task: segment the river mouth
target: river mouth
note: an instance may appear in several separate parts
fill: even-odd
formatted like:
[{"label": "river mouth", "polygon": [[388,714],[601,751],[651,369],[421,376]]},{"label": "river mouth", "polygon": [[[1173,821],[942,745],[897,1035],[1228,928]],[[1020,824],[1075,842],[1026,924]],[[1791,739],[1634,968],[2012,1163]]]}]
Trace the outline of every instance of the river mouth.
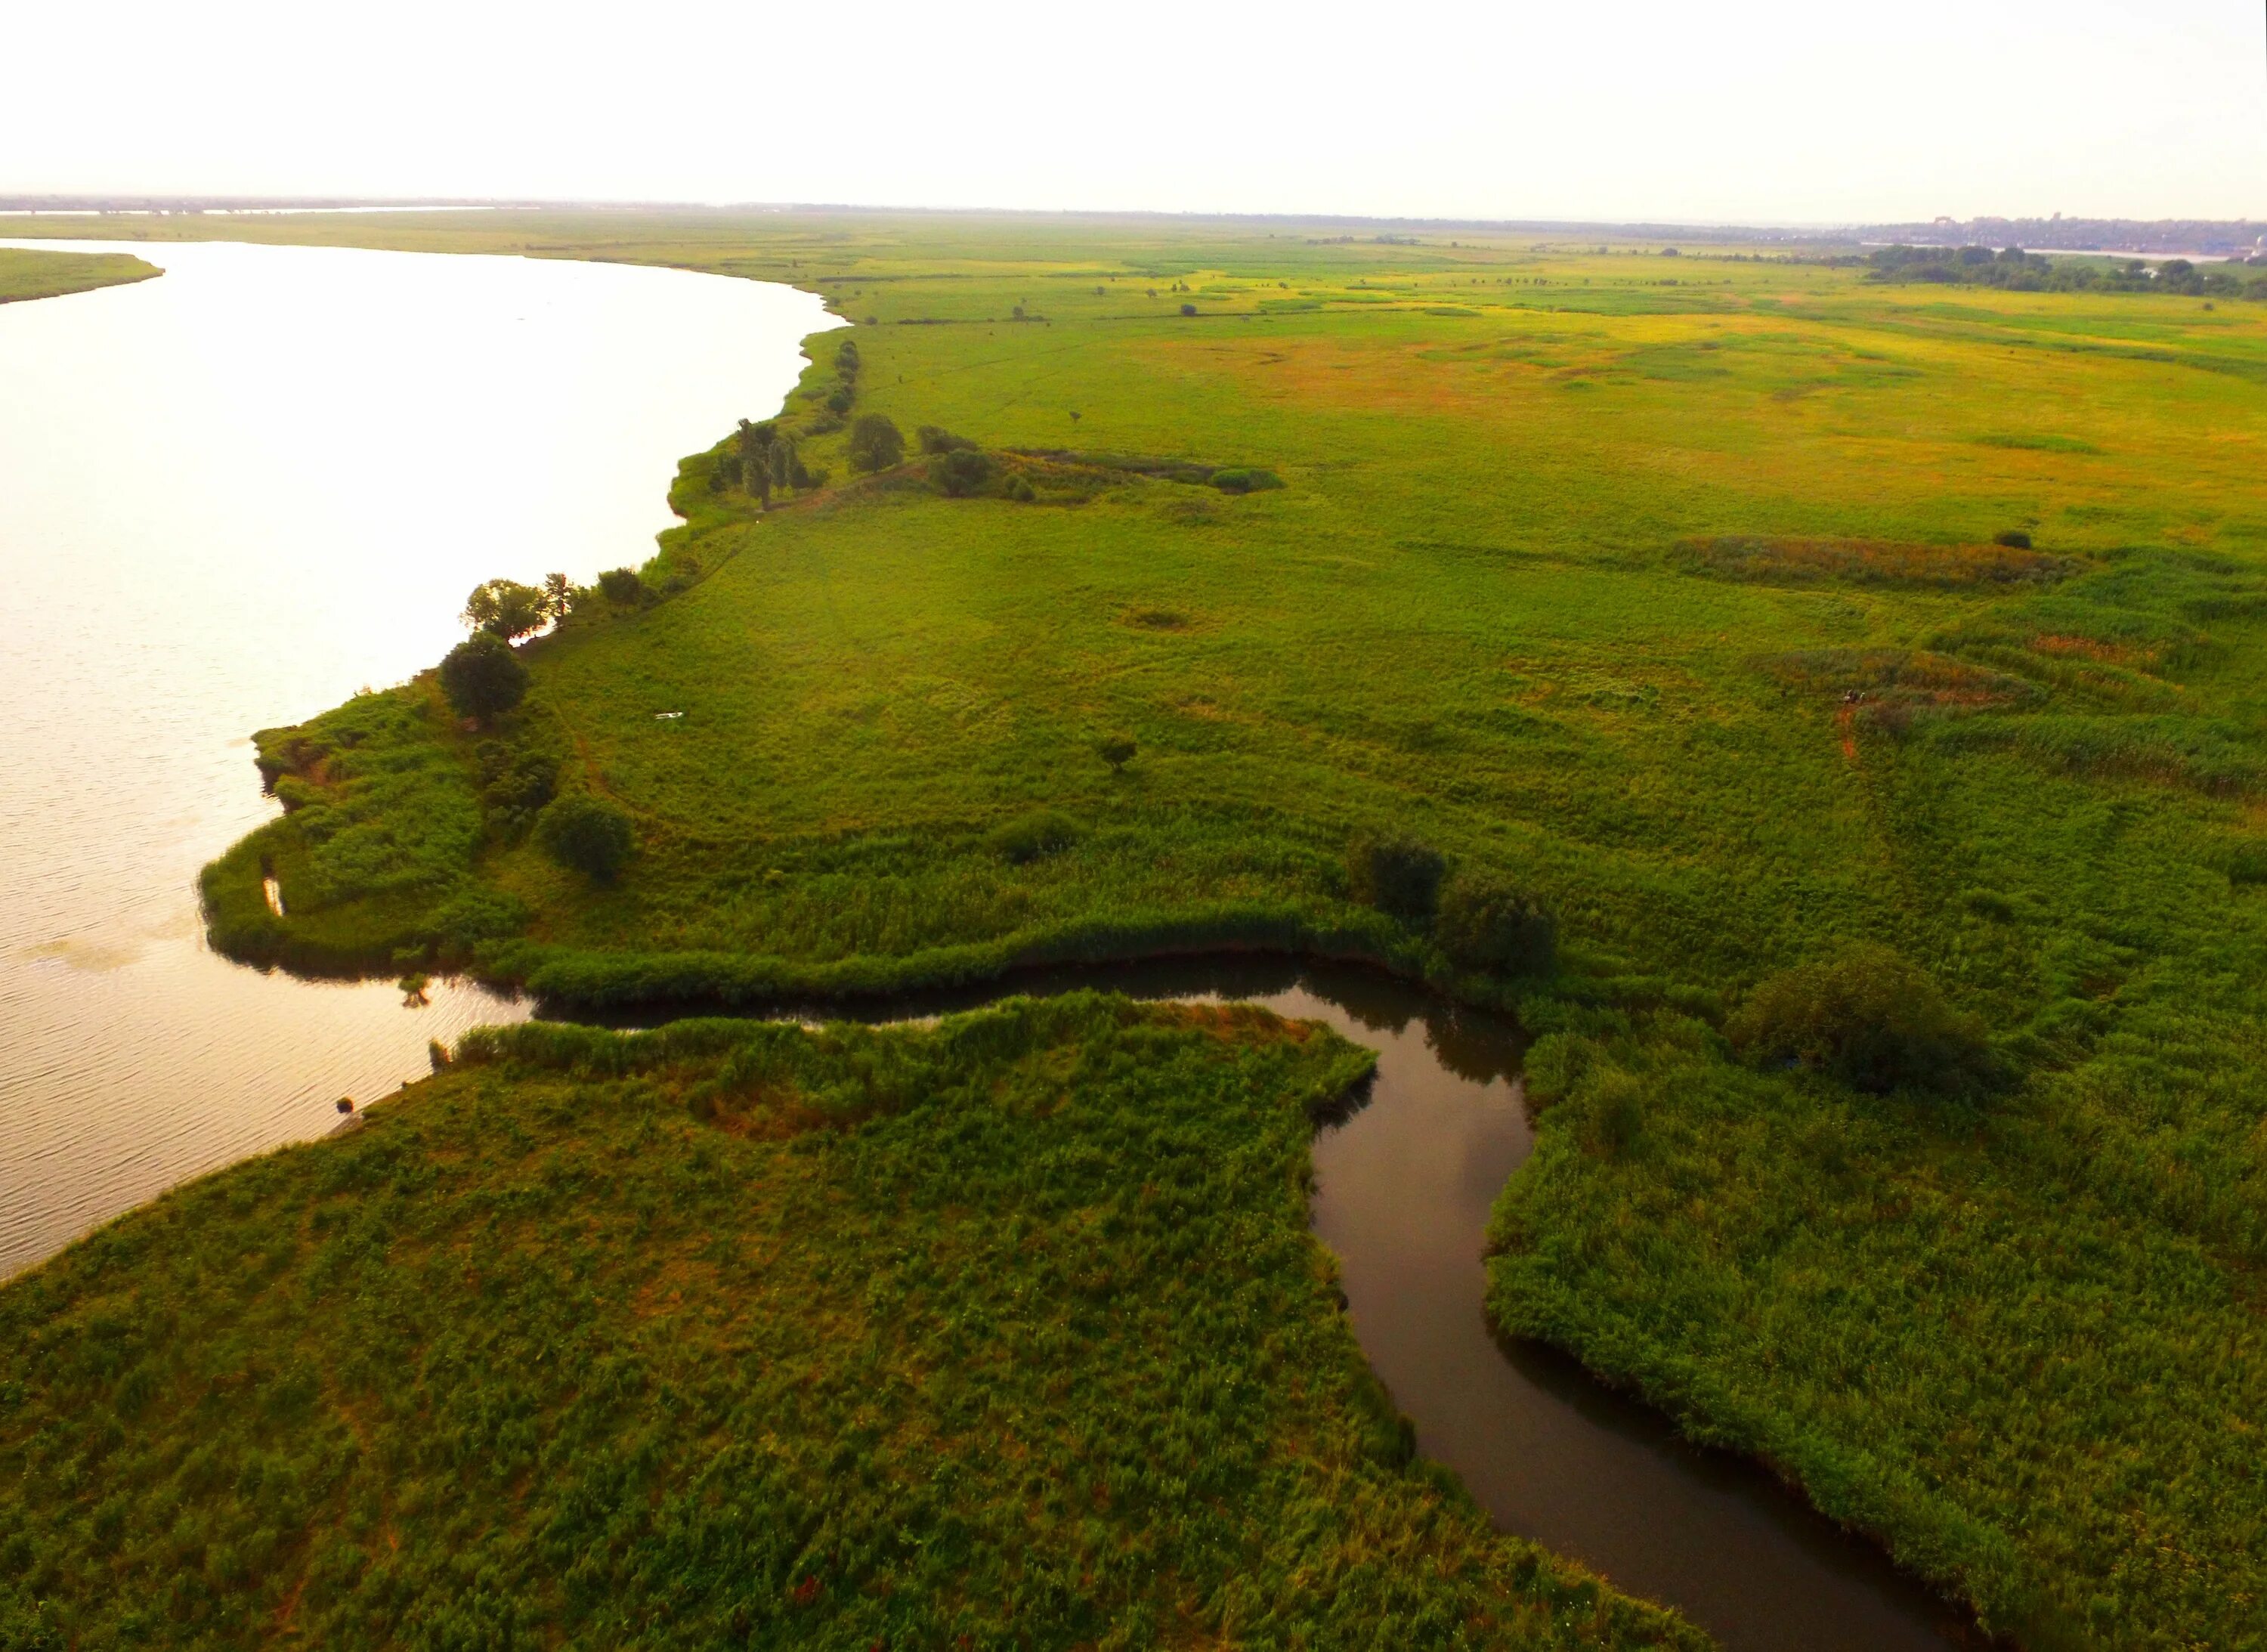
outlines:
[{"label": "river mouth", "polygon": [[[1376,1080],[1354,1112],[1317,1132],[1312,1229],[1338,1258],[1354,1327],[1371,1367],[1415,1426],[1420,1450],[1452,1470],[1501,1528],[1592,1566],[1625,1590],[1676,1606],[1734,1652],[1905,1652],[1981,1644],[1970,1621],[1897,1569],[1877,1547],[1838,1528],[1752,1462],[1685,1443],[1662,1414],[1602,1384],[1566,1355],[1541,1345],[1498,1340],[1484,1316],[1484,1244],[1493,1202],[1535,1139],[1518,1073],[1526,1039],[1510,1020],[1459,1005],[1371,966],[1243,953],[1019,972],[1002,981],[856,1002],[782,1002],[764,1013],[793,1020],[904,1021],[972,1009],[1006,995],[1106,989],[1145,1000],[1255,1002],[1288,1017],[1321,1022],[1379,1055]],[[651,1026],[686,1015],[721,1013],[715,1007],[681,1003],[599,1020],[614,1026]]]}]

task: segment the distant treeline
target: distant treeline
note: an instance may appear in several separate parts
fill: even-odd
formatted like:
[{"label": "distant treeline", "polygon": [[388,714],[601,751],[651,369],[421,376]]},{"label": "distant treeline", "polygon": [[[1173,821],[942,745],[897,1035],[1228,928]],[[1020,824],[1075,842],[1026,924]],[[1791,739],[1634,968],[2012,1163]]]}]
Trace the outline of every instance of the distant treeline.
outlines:
[{"label": "distant treeline", "polygon": [[1980,217],[1963,224],[1949,220],[1861,227],[1852,233],[1867,241],[1911,242],[1961,242],[2058,250],[2111,250],[2140,253],[2239,255],[2267,249],[2267,222],[2174,219],[2153,221],[2055,217],[2047,219]]},{"label": "distant treeline", "polygon": [[1870,282],[1982,285],[2023,291],[2143,291],[2267,300],[2267,273],[2252,273],[2245,265],[2201,268],[2183,259],[2169,259],[2153,268],[2139,258],[2102,263],[2070,258],[2051,259],[2011,245],[1996,252],[1987,246],[1940,246],[1897,245],[1878,250],[1865,258]]}]

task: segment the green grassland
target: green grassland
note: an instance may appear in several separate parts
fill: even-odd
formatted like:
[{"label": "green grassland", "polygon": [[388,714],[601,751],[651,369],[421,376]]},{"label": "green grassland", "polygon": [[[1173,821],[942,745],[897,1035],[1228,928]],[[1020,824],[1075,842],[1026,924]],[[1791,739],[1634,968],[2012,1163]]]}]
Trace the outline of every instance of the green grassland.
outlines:
[{"label": "green grassland", "polygon": [[1179,1010],[1082,995],[1013,1002],[924,1029],[825,1029],[711,1020],[635,1036],[539,1025],[472,1035],[451,1069],[389,1100],[354,1134],[232,1167],[133,1214],[0,1293],[0,1647],[370,1647],[1704,1646],[1701,1636],[1508,1537],[1421,1460],[1357,1350],[1327,1256],[1305,1230],[1310,1129],[1368,1073],[1367,1052],[1252,1009]]},{"label": "green grassland", "polygon": [[132,254],[68,253],[0,247],[0,303],[36,299],[147,279],[163,272]]},{"label": "green grassland", "polygon": [[[783,419],[836,484],[761,514],[701,454],[685,465],[647,606],[586,602],[557,634],[527,646],[528,701],[485,735],[456,726],[425,679],[260,739],[291,811],[207,872],[216,940],[242,955],[348,967],[464,958],[581,1004],[977,979],[1033,960],[1254,944],[1360,956],[1519,1011],[1543,1035],[1541,1146],[1501,1207],[1490,1311],[1654,1399],[1698,1435],[1756,1451],[1923,1575],[2035,1647],[2267,1644],[2267,1503],[2256,1465],[2267,1238],[2267,1089],[2259,1064],[2266,943],[2267,313],[2166,296],[1885,287],[1824,264],[1446,232],[1391,241],[1284,224],[788,214],[260,225],[262,236],[673,263],[805,285],[858,324],[855,408],[968,437],[1036,496],[945,499],[906,472],[847,482],[829,334]],[[1987,1024],[2004,1083],[1963,1102],[1859,1096],[1816,1077],[1735,1062],[1723,1016],[1761,978],[1856,939],[1894,946]],[[1459,971],[1428,935],[1352,900],[1342,850],[1361,829],[1399,830],[1546,899],[1560,917],[1560,966],[1540,982]],[[608,885],[564,872],[528,841],[504,776],[532,767],[616,800],[637,822],[637,855]],[[1238,497],[1105,455],[1269,468],[1285,487]],[[1039,810],[1075,823],[1067,848],[1027,858],[1000,832]],[[1115,774],[1096,743],[1122,731],[1140,753]],[[289,916],[267,912],[261,868],[278,876]]]}]

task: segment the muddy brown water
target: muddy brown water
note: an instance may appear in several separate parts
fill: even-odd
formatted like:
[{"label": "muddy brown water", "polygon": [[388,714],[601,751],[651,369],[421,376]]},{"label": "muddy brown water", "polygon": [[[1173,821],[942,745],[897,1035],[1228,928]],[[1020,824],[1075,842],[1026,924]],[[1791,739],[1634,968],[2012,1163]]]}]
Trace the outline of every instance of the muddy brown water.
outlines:
[{"label": "muddy brown water", "polygon": [[[1257,1002],[1287,1017],[1322,1022],[1379,1054],[1376,1081],[1361,1109],[1317,1134],[1313,1230],[1338,1258],[1357,1339],[1429,1457],[1451,1468],[1500,1527],[1581,1560],[1629,1592],[1676,1606],[1734,1652],[1919,1652],[1980,1643],[1969,1621],[1896,1568],[1875,1545],[1841,1530],[1750,1461],[1685,1443],[1662,1414],[1602,1384],[1568,1358],[1537,1344],[1500,1341],[1484,1318],[1484,1243],[1493,1202],[1534,1144],[1519,1078],[1522,1039],[1508,1021],[1451,1005],[1419,987],[1366,968],[1248,956],[1027,973],[991,988],[904,996],[867,1006],[781,1005],[773,1012],[800,1019],[899,1020],[971,1008],[1007,994],[1105,989],[1148,999]],[[669,1016],[649,1011],[621,1024],[653,1025]]]}]

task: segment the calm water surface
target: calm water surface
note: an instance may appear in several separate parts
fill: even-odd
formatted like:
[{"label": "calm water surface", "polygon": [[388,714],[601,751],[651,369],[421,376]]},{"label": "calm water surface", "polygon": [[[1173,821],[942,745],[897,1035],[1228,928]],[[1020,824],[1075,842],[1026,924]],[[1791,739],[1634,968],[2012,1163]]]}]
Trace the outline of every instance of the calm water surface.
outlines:
[{"label": "calm water surface", "polygon": [[[479,579],[565,571],[577,578],[650,555],[676,461],[748,417],[773,412],[799,371],[798,340],[829,323],[818,298],[784,288],[682,272],[563,261],[209,244],[126,246],[167,273],[134,285],[0,307],[0,1278],[187,1176],[331,1127],[337,1097],[372,1098],[423,1070],[426,1039],[525,1011],[474,988],[444,985],[419,1010],[387,984],[313,985],[234,966],[203,949],[194,878],[201,866],[268,815],[246,737],[427,666],[463,634],[453,617]],[[119,242],[23,244],[114,252]]]}]

